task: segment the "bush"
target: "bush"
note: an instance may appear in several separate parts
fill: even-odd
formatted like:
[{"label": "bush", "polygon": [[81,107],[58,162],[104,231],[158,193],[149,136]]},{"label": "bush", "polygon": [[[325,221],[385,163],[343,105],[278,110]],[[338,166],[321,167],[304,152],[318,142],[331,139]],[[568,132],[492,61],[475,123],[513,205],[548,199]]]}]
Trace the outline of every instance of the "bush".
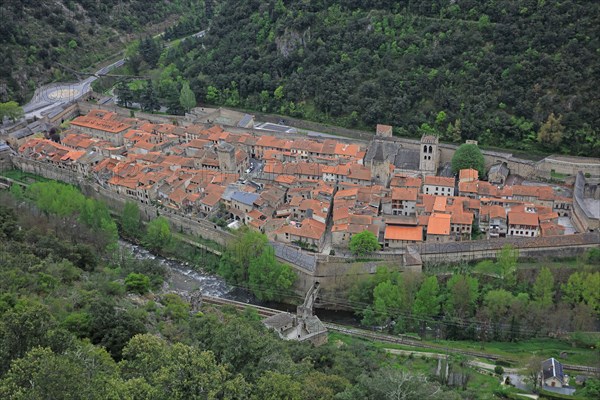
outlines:
[{"label": "bush", "polygon": [[504,368],[501,366],[498,365],[494,368],[494,372],[498,375],[502,375],[504,372]]},{"label": "bush", "polygon": [[150,278],[143,274],[134,273],[130,273],[125,279],[125,285],[128,291],[143,294],[147,293],[149,291],[150,283]]}]

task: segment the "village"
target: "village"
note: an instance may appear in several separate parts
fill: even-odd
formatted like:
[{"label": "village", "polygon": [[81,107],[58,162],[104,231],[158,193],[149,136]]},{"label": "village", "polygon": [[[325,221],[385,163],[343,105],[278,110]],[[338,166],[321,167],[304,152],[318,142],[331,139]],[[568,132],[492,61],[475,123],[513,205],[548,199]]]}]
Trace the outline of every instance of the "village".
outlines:
[{"label": "village", "polygon": [[346,139],[316,138],[251,129],[253,120],[248,115],[235,126],[216,124],[209,120],[183,124],[155,123],[100,108],[92,108],[87,114],[74,117],[60,136],[54,132],[28,136],[13,142],[20,158],[46,163],[94,182],[106,189],[132,200],[193,219],[212,222],[217,230],[234,231],[245,225],[265,234],[270,240],[324,255],[349,254],[348,247],[352,236],[365,231],[373,232],[383,252],[403,251],[410,244],[462,242],[475,238],[546,237],[593,231],[598,218],[592,210],[580,210],[585,218],[577,218],[573,192],[565,187],[529,181],[513,175],[505,162],[498,162],[490,166],[484,178],[476,169],[462,169],[455,175],[448,164],[440,161],[440,144],[435,136],[423,135],[417,150],[393,140],[391,126],[377,125],[375,135],[370,142],[354,143]]}]

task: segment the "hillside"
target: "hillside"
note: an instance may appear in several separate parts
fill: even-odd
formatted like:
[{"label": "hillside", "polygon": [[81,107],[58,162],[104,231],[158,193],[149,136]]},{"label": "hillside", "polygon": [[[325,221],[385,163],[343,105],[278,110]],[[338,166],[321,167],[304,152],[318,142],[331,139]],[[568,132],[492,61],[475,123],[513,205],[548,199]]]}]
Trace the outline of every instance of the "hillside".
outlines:
[{"label": "hillside", "polygon": [[123,49],[127,42],[144,34],[152,34],[160,32],[177,21],[180,16],[193,10],[203,10],[203,0],[102,0],[49,0],[40,2],[31,0],[11,0],[0,5],[0,14],[2,21],[0,25],[0,47],[2,51],[2,59],[0,63],[0,102],[15,100],[21,103],[32,93],[36,86],[51,81],[67,81],[74,78],[58,65],[58,63],[76,69],[88,67]]},{"label": "hillside", "polygon": [[400,135],[418,136],[424,131],[437,132],[447,141],[479,140],[482,144],[593,156],[600,156],[600,103],[596,88],[600,63],[598,58],[599,38],[597,28],[600,3],[576,0],[555,1],[539,0],[482,2],[473,0],[373,1],[244,1],[224,0],[212,21],[210,33],[202,44],[183,52],[172,52],[167,62],[172,62],[184,73],[201,101],[283,114],[346,126],[372,130],[376,123],[392,124]]}]

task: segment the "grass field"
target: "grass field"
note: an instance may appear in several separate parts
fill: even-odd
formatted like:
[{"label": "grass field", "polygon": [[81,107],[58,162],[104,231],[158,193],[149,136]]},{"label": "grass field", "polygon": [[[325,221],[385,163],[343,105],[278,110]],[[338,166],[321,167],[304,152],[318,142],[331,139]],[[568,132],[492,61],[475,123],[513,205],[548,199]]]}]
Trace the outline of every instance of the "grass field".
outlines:
[{"label": "grass field", "polygon": [[33,174],[14,169],[12,170],[0,171],[0,175],[23,183],[29,184],[37,182],[46,182],[50,180],[34,174]]},{"label": "grass field", "polygon": [[[546,338],[541,339],[533,339],[514,342],[490,342],[484,343],[482,348],[481,342],[459,341],[443,341],[429,342],[432,344],[446,346],[450,348],[468,350],[489,353],[524,364],[533,356],[539,356],[545,358],[553,357],[564,363],[593,366],[597,366],[600,362],[600,353],[599,349],[584,348],[578,348],[572,347],[570,343],[561,340]],[[560,357],[561,352],[567,352],[567,358]]]},{"label": "grass field", "polygon": [[[360,341],[367,342],[380,349],[389,348],[408,350],[415,350],[415,353],[411,356],[394,355],[390,353],[385,356],[385,365],[412,373],[423,374],[433,380],[438,361],[435,359],[423,357],[413,348],[406,346],[370,341],[337,333],[329,333],[329,341],[333,343],[340,342],[348,344]],[[467,368],[470,373],[470,379],[464,392],[458,388],[451,388],[462,393],[464,398],[489,399],[495,399],[493,392],[501,387],[498,378],[487,374],[483,374],[473,369]],[[429,349],[423,349],[423,351],[432,351]]]},{"label": "grass field", "polygon": [[[600,363],[600,350],[596,348],[576,348],[566,341],[547,338],[549,339],[533,339],[515,342],[487,342],[482,346],[480,342],[464,341],[423,341],[423,343],[443,347],[439,350],[380,342],[373,342],[374,347],[396,349],[412,351],[433,352],[443,353],[443,348],[473,351],[498,355],[501,359],[514,361],[516,367],[525,366],[530,358],[534,356],[545,358],[553,357],[564,363],[598,367]],[[340,340],[346,343],[353,340],[363,340],[336,333],[330,333],[330,341]],[[566,358],[560,356],[562,352],[568,353]]]}]

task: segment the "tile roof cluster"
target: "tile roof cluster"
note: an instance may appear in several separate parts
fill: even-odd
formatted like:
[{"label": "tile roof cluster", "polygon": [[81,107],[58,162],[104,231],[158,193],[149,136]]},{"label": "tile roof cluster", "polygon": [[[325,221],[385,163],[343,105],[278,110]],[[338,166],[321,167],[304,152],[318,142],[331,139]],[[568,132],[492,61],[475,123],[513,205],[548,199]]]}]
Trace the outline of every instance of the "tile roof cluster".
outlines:
[{"label": "tile roof cluster", "polygon": [[[44,139],[32,139],[18,149],[21,154],[30,158],[77,168],[79,172],[92,174],[101,184],[145,202],[156,201],[172,208],[205,215],[219,210],[219,204],[226,205],[229,213],[255,228],[270,233],[287,233],[299,237],[322,240],[330,215],[332,219],[332,232],[354,234],[367,229],[378,236],[381,228],[384,240],[423,241],[424,235],[467,236],[476,217],[482,220],[501,219],[510,224],[539,226],[542,235],[559,235],[564,231],[558,224],[558,215],[553,209],[553,202],[569,203],[570,199],[556,196],[551,187],[519,185],[499,187],[479,180],[477,170],[461,170],[459,174],[459,196],[440,197],[422,193],[424,185],[455,187],[455,178],[429,175],[423,178],[399,174],[392,176],[389,188],[373,183],[371,165],[378,157],[399,156],[402,151],[381,138],[373,141],[377,148],[364,150],[361,146],[333,140],[290,139],[267,135],[259,136],[244,132],[231,133],[218,126],[158,124],[120,116],[103,110],[92,110],[88,115],[76,118],[60,144]],[[237,171],[243,171],[250,154],[264,161],[262,171],[252,173],[256,181],[220,170],[218,148],[234,156]],[[122,146],[80,132],[75,127],[86,127],[110,133],[122,133]],[[403,214],[410,210],[411,215],[382,215],[382,210],[391,203]],[[251,208],[247,213],[231,207],[232,200]],[[285,223],[295,216],[302,221],[295,224]],[[387,134],[389,128],[380,126],[381,132]]]}]

